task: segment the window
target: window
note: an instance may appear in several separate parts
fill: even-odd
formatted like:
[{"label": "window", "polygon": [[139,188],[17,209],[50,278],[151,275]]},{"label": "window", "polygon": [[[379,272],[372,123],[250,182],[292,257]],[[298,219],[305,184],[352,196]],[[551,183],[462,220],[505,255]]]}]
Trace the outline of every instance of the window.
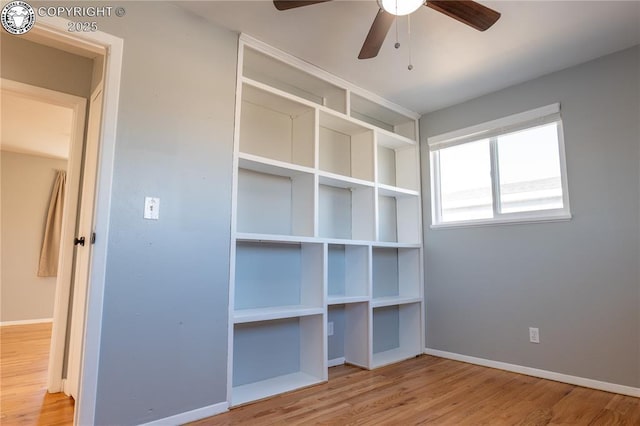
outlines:
[{"label": "window", "polygon": [[431,155],[432,197],[433,227],[477,224],[569,219],[570,215],[567,190],[562,127],[558,103],[548,106],[428,139]]}]

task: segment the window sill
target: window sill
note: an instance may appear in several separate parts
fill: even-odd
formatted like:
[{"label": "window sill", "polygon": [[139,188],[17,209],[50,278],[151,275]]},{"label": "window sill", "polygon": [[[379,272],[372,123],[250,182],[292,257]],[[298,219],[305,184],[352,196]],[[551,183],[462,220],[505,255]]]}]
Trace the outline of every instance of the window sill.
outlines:
[{"label": "window sill", "polygon": [[560,213],[557,213],[545,215],[527,216],[515,216],[476,220],[453,222],[446,222],[430,225],[430,229],[438,230],[439,229],[458,228],[502,225],[509,225],[526,224],[546,222],[557,222],[568,221],[572,219],[571,213],[567,212]]}]

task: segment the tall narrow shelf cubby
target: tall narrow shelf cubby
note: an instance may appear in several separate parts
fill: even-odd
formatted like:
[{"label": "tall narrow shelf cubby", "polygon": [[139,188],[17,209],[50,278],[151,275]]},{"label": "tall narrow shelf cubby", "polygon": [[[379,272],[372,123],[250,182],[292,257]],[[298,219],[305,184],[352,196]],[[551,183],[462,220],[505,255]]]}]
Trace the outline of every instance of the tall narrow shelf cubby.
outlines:
[{"label": "tall narrow shelf cubby", "polygon": [[[374,368],[420,354],[423,346],[422,242],[417,114],[360,89],[336,77],[247,36],[240,35],[234,158],[232,242],[229,317],[229,363],[228,396],[231,407],[328,380],[327,366],[345,362],[365,368]],[[333,336],[328,336],[328,322],[332,322]]]},{"label": "tall narrow shelf cubby", "polygon": [[374,307],[372,311],[372,356],[370,368],[376,368],[416,356],[422,352],[421,338],[414,331],[421,328],[422,319],[422,310],[420,301],[415,303]]},{"label": "tall narrow shelf cubby", "polygon": [[370,281],[370,247],[363,245],[352,245],[328,244],[328,304],[340,304],[356,302],[367,302],[370,297],[369,283]]}]

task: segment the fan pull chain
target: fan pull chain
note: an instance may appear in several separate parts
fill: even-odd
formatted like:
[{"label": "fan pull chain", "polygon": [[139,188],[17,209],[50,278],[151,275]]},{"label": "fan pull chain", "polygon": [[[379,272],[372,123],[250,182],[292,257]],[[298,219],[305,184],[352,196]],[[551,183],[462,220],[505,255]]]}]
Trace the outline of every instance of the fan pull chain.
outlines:
[{"label": "fan pull chain", "polygon": [[400,48],[399,36],[398,27],[398,20],[396,17],[395,21],[396,39],[396,41],[394,45],[395,48],[398,49]]},{"label": "fan pull chain", "polygon": [[412,61],[412,56],[411,31],[411,24],[410,15],[407,16],[408,22],[408,30],[409,56],[409,60],[408,69],[410,72],[413,68]]},{"label": "fan pull chain", "polygon": [[[396,38],[396,42],[394,45],[395,49],[399,49],[400,48],[399,35],[398,22],[399,20],[396,16],[395,21],[395,28]],[[398,0],[396,0],[396,11],[398,7]]]}]

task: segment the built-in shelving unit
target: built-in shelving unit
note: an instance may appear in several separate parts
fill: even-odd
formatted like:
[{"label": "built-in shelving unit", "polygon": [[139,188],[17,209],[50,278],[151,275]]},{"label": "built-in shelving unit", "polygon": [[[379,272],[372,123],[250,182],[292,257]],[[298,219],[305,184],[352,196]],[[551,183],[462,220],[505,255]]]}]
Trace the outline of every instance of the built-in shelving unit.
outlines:
[{"label": "built-in shelving unit", "polygon": [[[365,368],[374,368],[420,354],[423,343],[422,236],[417,115],[243,34],[239,46],[233,191],[232,256],[229,320],[229,403],[234,406],[328,380],[327,366],[345,362]],[[334,333],[328,337],[329,321]]]}]

